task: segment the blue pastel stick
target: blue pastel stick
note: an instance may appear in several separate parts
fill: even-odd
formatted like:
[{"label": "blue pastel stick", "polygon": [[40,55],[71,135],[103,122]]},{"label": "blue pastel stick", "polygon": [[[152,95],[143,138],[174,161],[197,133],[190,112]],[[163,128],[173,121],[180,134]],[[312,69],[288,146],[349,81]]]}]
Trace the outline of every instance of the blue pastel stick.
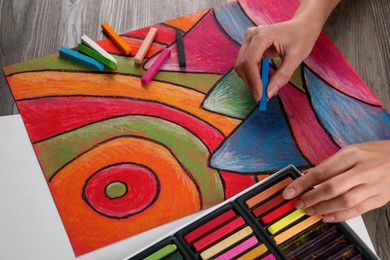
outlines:
[{"label": "blue pastel stick", "polygon": [[87,56],[72,50],[66,48],[62,46],[59,49],[59,51],[60,55],[67,58],[80,63],[98,70],[101,71],[104,69],[104,64],[103,64],[100,62]]},{"label": "blue pastel stick", "polygon": [[266,110],[267,96],[267,92],[269,76],[269,69],[270,59],[264,59],[262,60],[261,69],[261,74],[263,89],[262,97],[259,104],[259,111],[264,111]]}]

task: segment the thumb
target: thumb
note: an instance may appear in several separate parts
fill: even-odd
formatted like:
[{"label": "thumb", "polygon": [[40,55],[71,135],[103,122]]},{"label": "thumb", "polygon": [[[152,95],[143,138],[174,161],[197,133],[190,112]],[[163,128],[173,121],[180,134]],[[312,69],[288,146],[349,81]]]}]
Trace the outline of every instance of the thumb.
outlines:
[{"label": "thumb", "polygon": [[270,99],[273,96],[278,92],[280,88],[287,84],[294,72],[299,65],[301,61],[298,59],[293,55],[286,54],[286,55],[283,59],[282,63],[280,67],[271,78],[269,83],[268,86],[267,94]]}]

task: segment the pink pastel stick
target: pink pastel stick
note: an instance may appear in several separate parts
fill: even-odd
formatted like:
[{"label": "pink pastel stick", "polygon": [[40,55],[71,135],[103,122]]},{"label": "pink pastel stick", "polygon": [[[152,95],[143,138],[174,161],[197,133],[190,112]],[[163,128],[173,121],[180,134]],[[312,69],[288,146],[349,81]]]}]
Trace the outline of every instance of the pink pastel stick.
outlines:
[{"label": "pink pastel stick", "polygon": [[155,61],[150,67],[147,72],[143,75],[141,79],[141,83],[144,85],[147,85],[152,79],[157,72],[164,63],[170,56],[171,52],[168,48],[165,48],[159,55],[157,59]]},{"label": "pink pastel stick", "polygon": [[253,236],[252,237],[243,242],[236,246],[231,249],[230,250],[215,258],[215,260],[220,260],[231,259],[235,257],[243,252],[247,250],[258,243],[257,237]]},{"label": "pink pastel stick", "polygon": [[263,258],[260,259],[262,260],[276,260],[275,256],[272,254],[270,254],[268,255]]}]

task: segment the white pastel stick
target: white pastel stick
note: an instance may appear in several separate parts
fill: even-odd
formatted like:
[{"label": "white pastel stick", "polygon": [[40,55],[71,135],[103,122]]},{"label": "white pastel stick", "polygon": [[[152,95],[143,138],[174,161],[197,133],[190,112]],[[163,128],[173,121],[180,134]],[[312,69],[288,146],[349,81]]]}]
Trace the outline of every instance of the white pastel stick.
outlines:
[{"label": "white pastel stick", "polygon": [[93,49],[99,53],[103,56],[117,64],[117,60],[111,55],[102,48],[94,41],[86,35],[83,35],[81,38],[82,43]]}]

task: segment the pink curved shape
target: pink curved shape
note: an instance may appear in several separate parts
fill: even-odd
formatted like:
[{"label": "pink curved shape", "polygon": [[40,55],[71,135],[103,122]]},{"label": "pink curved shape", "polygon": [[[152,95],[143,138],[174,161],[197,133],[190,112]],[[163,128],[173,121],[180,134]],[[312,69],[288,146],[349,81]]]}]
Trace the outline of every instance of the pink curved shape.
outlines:
[{"label": "pink curved shape", "polygon": [[255,24],[260,25],[264,25],[277,23],[285,21],[291,19],[299,5],[299,1],[295,0],[271,0],[273,1],[265,0],[255,0],[257,1],[249,0],[238,0],[239,4],[247,15]]},{"label": "pink curved shape", "polygon": [[307,159],[312,163],[316,165],[338,151],[339,149],[327,134],[323,128],[319,123],[309,103],[306,95],[289,84],[285,85],[278,93],[281,100],[294,136],[298,146]]},{"label": "pink curved shape", "polygon": [[[309,67],[329,84],[341,92],[347,95],[367,103],[383,107],[380,102],[336,47],[325,33],[322,32],[313,48],[312,52],[304,62]],[[299,5],[299,1],[295,0],[275,0],[271,1],[265,0],[260,0],[256,1],[250,0],[239,0],[239,3],[251,20],[258,25],[263,25],[272,24],[288,20],[292,18],[296,10]]]},{"label": "pink curved shape", "polygon": [[[176,71],[199,72],[225,74],[230,70],[234,64],[239,50],[239,46],[223,32],[217,23],[212,10],[203,17],[201,21],[186,34],[183,38],[187,62],[186,68],[179,68],[177,45],[175,44],[169,47],[171,51],[171,56],[161,68],[161,70],[168,71]],[[155,62],[157,55],[146,62],[145,69],[150,69],[151,64]]]}]

